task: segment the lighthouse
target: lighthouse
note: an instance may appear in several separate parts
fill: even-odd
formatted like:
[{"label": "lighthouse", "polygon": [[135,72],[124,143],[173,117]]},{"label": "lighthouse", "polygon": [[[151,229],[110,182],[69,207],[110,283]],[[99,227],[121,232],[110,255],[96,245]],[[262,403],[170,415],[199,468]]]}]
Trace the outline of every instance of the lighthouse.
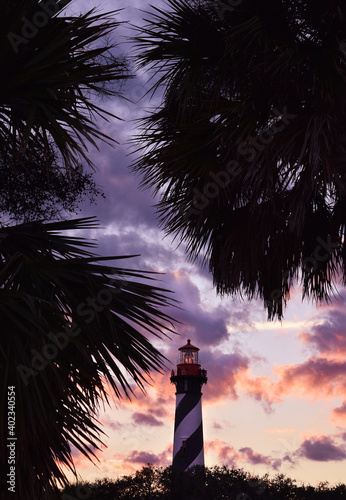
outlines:
[{"label": "lighthouse", "polygon": [[202,422],[201,391],[202,385],[207,383],[207,371],[201,368],[198,358],[198,354],[199,348],[192,345],[189,338],[187,344],[179,348],[179,357],[177,367],[177,371],[172,370],[170,381],[176,385],[176,402],[173,453],[173,468],[177,470],[183,471],[195,465],[204,465],[203,426]]}]

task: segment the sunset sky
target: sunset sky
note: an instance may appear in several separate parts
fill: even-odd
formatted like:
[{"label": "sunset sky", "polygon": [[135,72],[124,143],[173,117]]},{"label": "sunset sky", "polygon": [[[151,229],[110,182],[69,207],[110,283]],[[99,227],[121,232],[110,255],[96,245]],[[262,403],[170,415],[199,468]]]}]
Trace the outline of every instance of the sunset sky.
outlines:
[{"label": "sunset sky", "polygon": [[[176,335],[153,342],[169,360],[165,374],[154,374],[145,394],[136,389],[133,401],[115,401],[99,415],[105,434],[104,441],[107,446],[98,456],[100,463],[94,465],[75,451],[74,456],[79,474],[85,479],[108,477],[113,478],[139,469],[148,462],[158,466],[171,465],[175,402],[175,387],[169,381],[171,369],[175,367],[179,348],[190,338],[192,343],[200,348],[200,362],[208,372],[208,384],[204,386],[202,399],[206,466],[225,465],[243,468],[250,473],[274,475],[284,473],[295,479],[315,485],[318,481],[328,481],[332,484],[345,481],[346,455],[346,294],[340,285],[340,295],[330,304],[318,307],[308,302],[301,303],[301,290],[297,286],[288,305],[283,322],[267,322],[262,300],[249,301],[231,297],[221,298],[216,295],[208,269],[186,261],[183,247],[159,230],[151,193],[139,189],[140,179],[128,169],[136,155],[130,155],[129,141],[137,130],[134,120],[159,103],[157,99],[140,99],[150,87],[144,72],[127,83],[126,95],[133,103],[117,100],[102,104],[124,120],[100,124],[104,131],[120,143],[116,148],[100,144],[100,152],[90,148],[90,156],[97,168],[95,179],[105,192],[106,200],[100,199],[97,205],[83,206],[82,215],[98,215],[102,228],[88,234],[99,241],[99,255],[119,255],[140,254],[140,256],[124,262],[124,266],[160,272],[160,285],[174,292],[174,298],[181,302],[180,309],[170,309],[171,315],[181,322],[176,329]],[[145,15],[138,9],[148,9],[146,0],[108,1],[76,0],[71,7],[74,11],[83,11],[95,6],[104,11],[123,8],[118,18],[139,25]],[[134,34],[124,26],[115,33],[117,42],[125,42],[125,37]],[[121,50],[129,51],[129,42],[121,44]],[[151,0],[151,4],[164,6],[161,0]]]}]

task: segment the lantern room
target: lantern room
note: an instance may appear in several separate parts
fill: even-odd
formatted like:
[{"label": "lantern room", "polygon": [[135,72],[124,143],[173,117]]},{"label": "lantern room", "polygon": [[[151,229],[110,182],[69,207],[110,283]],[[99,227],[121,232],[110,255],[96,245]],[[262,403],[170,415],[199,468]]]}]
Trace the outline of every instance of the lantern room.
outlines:
[{"label": "lantern room", "polygon": [[192,345],[190,339],[188,339],[187,344],[179,348],[179,358],[177,368],[178,374],[195,375],[200,375],[200,365],[198,361],[198,354],[199,348]]},{"label": "lantern room", "polygon": [[191,344],[190,338],[188,339],[187,344],[179,348],[179,357],[177,365],[177,371],[172,370],[170,381],[176,385],[178,394],[182,393],[201,394],[201,388],[203,384],[207,383],[207,371],[201,368],[198,357],[199,348]]},{"label": "lantern room", "polygon": [[198,364],[198,354],[199,348],[196,347],[192,345],[190,339],[188,339],[187,344],[184,346],[179,348],[179,359],[178,364]]}]

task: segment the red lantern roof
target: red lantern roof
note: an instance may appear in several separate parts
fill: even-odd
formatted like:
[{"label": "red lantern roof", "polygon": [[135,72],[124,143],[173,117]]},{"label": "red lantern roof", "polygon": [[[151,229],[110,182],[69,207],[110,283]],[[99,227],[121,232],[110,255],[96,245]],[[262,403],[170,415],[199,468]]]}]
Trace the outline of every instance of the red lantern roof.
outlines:
[{"label": "red lantern roof", "polygon": [[178,349],[179,351],[184,350],[186,350],[199,351],[199,348],[196,347],[192,345],[190,339],[188,339],[187,344],[183,346]]}]

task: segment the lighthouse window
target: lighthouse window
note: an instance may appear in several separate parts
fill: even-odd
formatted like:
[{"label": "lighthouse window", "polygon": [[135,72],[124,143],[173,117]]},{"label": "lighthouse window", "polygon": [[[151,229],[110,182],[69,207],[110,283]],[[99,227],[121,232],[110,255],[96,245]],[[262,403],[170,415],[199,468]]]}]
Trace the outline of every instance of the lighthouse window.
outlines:
[{"label": "lighthouse window", "polygon": [[194,357],[192,352],[191,351],[187,351],[185,355],[185,360],[183,361],[187,364],[192,364],[194,361]]},{"label": "lighthouse window", "polygon": [[186,455],[187,453],[187,440],[183,440],[182,443],[181,449],[182,453],[182,455]]},{"label": "lighthouse window", "polygon": [[188,389],[188,382],[185,378],[184,383],[184,391],[187,391]]}]

